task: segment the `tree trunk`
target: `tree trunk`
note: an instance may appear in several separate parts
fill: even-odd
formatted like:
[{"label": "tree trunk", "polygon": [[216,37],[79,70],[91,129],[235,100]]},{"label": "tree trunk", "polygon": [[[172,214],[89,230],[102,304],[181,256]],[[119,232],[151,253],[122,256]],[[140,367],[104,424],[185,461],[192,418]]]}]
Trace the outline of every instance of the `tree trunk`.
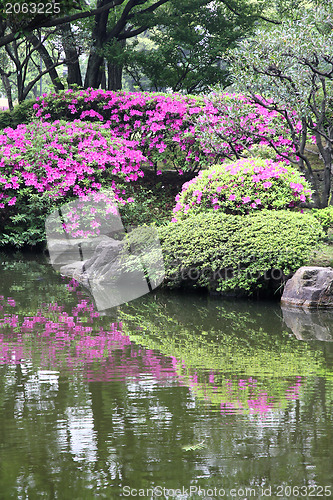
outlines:
[{"label": "tree trunk", "polygon": [[324,161],[325,165],[324,170],[324,184],[323,203],[323,207],[327,207],[330,203],[331,206],[333,204],[332,199],[331,193],[332,171],[332,163],[331,152],[329,147],[325,147],[324,149],[324,153],[322,154]]},{"label": "tree trunk", "polygon": [[56,90],[64,90],[64,86],[61,82],[58,75],[57,71],[53,66],[54,62],[51,57],[48,51],[44,45],[40,43],[40,39],[32,33],[29,33],[29,35],[26,35],[28,39],[36,49],[43,61],[45,65],[46,69],[50,69],[48,73],[54,86]]},{"label": "tree trunk", "polygon": [[11,87],[10,82],[8,76],[4,73],[2,69],[0,68],[1,79],[5,90],[8,102],[8,106],[10,111],[14,110],[13,109],[13,104]]},{"label": "tree trunk", "polygon": [[[108,90],[114,90],[114,91],[122,89],[122,81],[123,65],[120,63],[115,63],[111,61],[108,61]],[[115,49],[117,54],[121,53],[124,49],[126,45],[126,40],[122,39],[115,42]]]},{"label": "tree trunk", "polygon": [[88,88],[90,87],[95,88],[99,88],[100,84],[101,84],[104,61],[103,57],[96,54],[96,51],[91,51],[88,61],[87,69],[85,77],[84,88]]},{"label": "tree trunk", "polygon": [[104,67],[102,71],[101,86],[101,88],[105,90],[107,89],[106,82],[106,69],[104,64]]},{"label": "tree trunk", "polygon": [[[104,56],[100,53],[103,48],[106,38],[106,33],[108,18],[108,11],[96,15],[92,36],[93,43],[90,50],[84,84],[84,88],[99,88],[102,80],[102,72],[104,68]],[[100,7],[109,0],[99,0],[96,4]]]},{"label": "tree trunk", "polygon": [[108,63],[108,90],[114,90],[114,91],[123,89],[122,88],[122,70],[123,70],[122,66],[116,65],[117,64]]},{"label": "tree trunk", "polygon": [[82,79],[78,53],[74,37],[69,23],[65,23],[61,28],[62,34],[62,43],[66,58],[67,62],[67,70],[68,68],[67,78],[68,86],[77,85],[82,88]]}]

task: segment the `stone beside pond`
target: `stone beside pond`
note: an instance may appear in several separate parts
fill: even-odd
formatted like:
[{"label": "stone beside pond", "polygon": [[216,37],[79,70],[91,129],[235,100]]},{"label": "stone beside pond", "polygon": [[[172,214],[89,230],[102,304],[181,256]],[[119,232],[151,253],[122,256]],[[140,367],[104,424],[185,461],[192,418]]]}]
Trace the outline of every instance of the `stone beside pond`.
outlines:
[{"label": "stone beside pond", "polygon": [[304,266],[297,270],[291,279],[287,281],[281,300],[281,305],[296,306],[304,308],[333,308],[333,269],[329,267],[324,267]]}]

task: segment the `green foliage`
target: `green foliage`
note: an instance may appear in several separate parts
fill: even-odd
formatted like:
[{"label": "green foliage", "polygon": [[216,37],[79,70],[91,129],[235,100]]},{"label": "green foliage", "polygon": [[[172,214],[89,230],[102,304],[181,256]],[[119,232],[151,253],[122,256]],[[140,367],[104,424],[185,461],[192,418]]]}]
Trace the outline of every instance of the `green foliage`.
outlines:
[{"label": "green foliage", "polygon": [[4,110],[6,111],[0,111],[0,130],[11,126],[12,122],[11,114],[9,110]]},{"label": "green foliage", "polygon": [[126,190],[126,195],[133,199],[134,201],[125,205],[120,205],[119,210],[123,224],[126,226],[130,225],[137,226],[144,224],[155,224],[160,225],[169,222],[172,211],[172,207],[174,202],[174,196],[172,197],[167,187],[162,186],[162,182],[150,187],[145,185],[144,179],[137,183],[133,183],[125,186]]},{"label": "green foliage", "polygon": [[[227,48],[231,48],[236,40],[248,33],[255,21],[259,10],[257,5],[243,1],[229,1],[227,7],[223,1],[213,3],[208,0],[170,0],[161,5],[153,15],[147,14],[145,18],[138,16],[138,23],[146,22],[147,30],[137,38],[131,38],[124,48],[117,42],[108,43],[103,52],[107,60],[114,64],[124,67],[125,73],[130,76],[141,90],[163,90],[170,88],[174,91],[178,91],[190,93],[206,90],[209,86],[218,84],[225,86],[228,81],[228,72],[223,60],[223,55]],[[237,10],[237,15],[233,15],[229,8]]]},{"label": "green foliage", "polygon": [[264,211],[244,216],[237,216],[214,212],[199,214],[159,229],[165,261],[167,286],[172,287],[186,286],[207,288],[211,291],[251,295],[261,288],[269,288],[274,281],[282,283],[284,279],[307,262],[323,234],[320,224],[312,215],[286,211]]},{"label": "green foliage", "polygon": [[[310,4],[298,12],[298,19],[287,19],[274,28],[258,29],[254,36],[245,38],[238,43],[237,49],[230,54],[232,78],[237,91],[250,93],[252,101],[261,103],[267,110],[274,111],[287,119],[293,143],[295,155],[301,170],[306,172],[316,191],[317,206],[328,206],[332,184],[331,166],[333,155],[333,143],[331,131],[333,124],[332,110],[333,94],[332,52],[333,48],[332,25],[332,6],[321,2],[316,7]],[[319,186],[311,168],[311,155],[306,147],[309,137],[315,139],[325,171],[323,193],[319,193]],[[281,147],[279,152],[284,153]]]},{"label": "green foliage", "polygon": [[33,113],[33,104],[37,101],[34,99],[30,99],[24,101],[18,105],[14,107],[13,111],[11,112],[12,120],[12,127],[15,127],[20,124],[25,123],[30,123],[32,119]]},{"label": "green foliage", "polygon": [[314,209],[312,212],[315,218],[319,221],[323,228],[327,234],[328,230],[333,228],[333,206],[328,206],[328,207],[321,209]]},{"label": "green foliage", "polygon": [[315,112],[315,108],[323,102],[323,93],[326,93],[325,108],[330,104],[333,96],[333,88],[332,77],[329,69],[332,59],[331,55],[333,47],[331,13],[328,7],[322,7],[317,9],[303,9],[301,18],[297,20],[287,19],[275,27],[270,29],[259,28],[253,36],[240,41],[236,50],[231,54],[234,85],[242,92],[248,90],[273,101],[283,107],[287,107],[297,111],[301,117]]},{"label": "green foliage", "polygon": [[57,208],[56,200],[52,200],[47,193],[31,193],[30,188],[24,188],[19,191],[17,198],[17,206],[13,208],[1,217],[0,224],[2,231],[0,242],[1,247],[9,246],[17,248],[28,247],[44,246],[46,240],[45,229],[45,219],[48,214]]},{"label": "green foliage", "polygon": [[18,124],[29,123],[32,121],[33,113],[33,104],[36,102],[35,99],[24,100],[21,104],[16,105],[11,112],[7,110],[0,112],[0,130],[9,127],[15,128]]}]

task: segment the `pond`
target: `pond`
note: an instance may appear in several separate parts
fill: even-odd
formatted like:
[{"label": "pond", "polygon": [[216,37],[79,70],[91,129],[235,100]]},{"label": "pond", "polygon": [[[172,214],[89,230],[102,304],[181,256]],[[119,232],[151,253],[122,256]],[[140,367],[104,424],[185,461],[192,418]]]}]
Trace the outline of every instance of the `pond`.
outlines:
[{"label": "pond", "polygon": [[0,499],[46,499],[191,498],[332,498],[333,461],[332,432],[333,424],[333,312],[307,313],[281,309],[278,303],[266,302],[230,301],[208,296],[157,291],[103,313],[98,312],[88,290],[53,270],[46,258],[19,254],[1,256],[0,331]]}]

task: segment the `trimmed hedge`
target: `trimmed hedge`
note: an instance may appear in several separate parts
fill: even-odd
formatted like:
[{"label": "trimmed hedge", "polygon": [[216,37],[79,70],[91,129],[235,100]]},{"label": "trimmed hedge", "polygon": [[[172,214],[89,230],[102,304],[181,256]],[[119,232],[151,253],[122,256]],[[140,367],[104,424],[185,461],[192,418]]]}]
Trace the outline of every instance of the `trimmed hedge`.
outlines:
[{"label": "trimmed hedge", "polygon": [[159,228],[166,268],[166,282],[169,287],[181,287],[188,286],[196,288],[204,287],[213,292],[218,292],[223,294],[252,295],[259,289],[272,290],[272,285],[276,289],[301,266],[306,264],[323,235],[321,225],[312,215],[280,210],[282,211],[264,211],[243,216],[212,212],[195,215],[177,223],[171,223],[167,226]]}]

